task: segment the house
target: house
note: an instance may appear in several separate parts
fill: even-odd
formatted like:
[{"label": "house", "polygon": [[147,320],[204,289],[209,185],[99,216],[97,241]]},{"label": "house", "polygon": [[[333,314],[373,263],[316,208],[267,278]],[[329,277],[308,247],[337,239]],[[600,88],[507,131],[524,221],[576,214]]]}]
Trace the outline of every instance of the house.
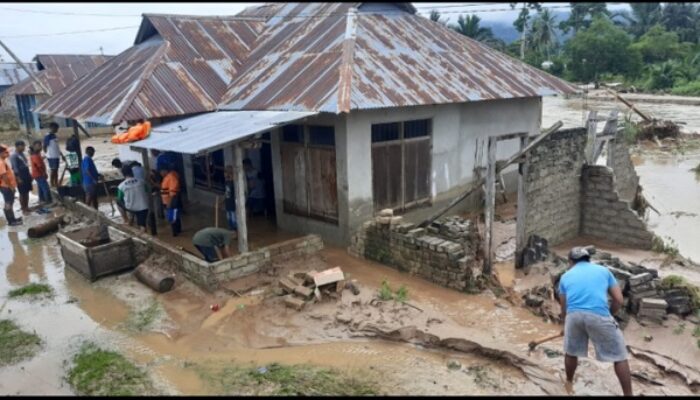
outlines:
[{"label": "house", "polygon": [[[127,83],[124,90],[110,95],[89,83],[113,76],[100,73],[127,53],[135,53],[153,37],[177,45],[158,52],[150,50],[149,57],[177,57],[205,49],[229,58],[227,53],[213,46],[191,46],[191,32],[201,28],[204,17],[145,17],[134,46],[42,106],[42,112],[112,124],[124,119],[157,118],[151,137],[129,145],[132,149],[144,152],[149,149],[181,153],[189,199],[209,204],[214,195],[221,192],[224,165],[238,164],[247,156],[271,184],[266,196],[272,201],[277,226],[284,231],[318,234],[331,243],[347,245],[356,228],[386,207],[409,218],[417,219],[455,198],[473,179],[485,162],[478,159],[489,136],[540,133],[542,96],[576,93],[574,86],[416,14],[409,3],[277,3],[251,9],[225,20],[230,24],[246,22],[255,25],[256,33],[245,43],[220,99],[196,95],[191,102],[177,100],[201,88],[189,86],[191,74],[175,73],[176,66],[153,61]],[[520,143],[516,139],[499,142],[499,160],[514,155]],[[149,84],[154,70],[162,72]],[[215,111],[178,119],[173,117]],[[220,93],[212,88],[200,92]]]},{"label": "house", "polygon": [[[15,107],[15,103],[13,97],[7,94],[7,90],[24,79],[28,77],[27,73],[22,67],[22,66],[16,63],[4,62],[0,62],[0,108],[5,109],[10,109]],[[36,65],[33,63],[27,63],[23,65],[33,71],[36,72]]]},{"label": "house", "polygon": [[[30,134],[45,128],[49,121],[42,121],[39,114],[34,112],[34,108],[81,77],[87,74],[107,61],[111,57],[100,55],[88,55],[58,54],[50,55],[35,55],[34,61],[38,71],[35,77],[41,82],[41,86],[31,77],[27,77],[10,89],[10,93],[15,97],[21,130],[25,131]],[[61,118],[55,118],[52,122],[57,122],[61,128],[71,127],[71,119]],[[51,93],[45,92],[47,88]]]}]

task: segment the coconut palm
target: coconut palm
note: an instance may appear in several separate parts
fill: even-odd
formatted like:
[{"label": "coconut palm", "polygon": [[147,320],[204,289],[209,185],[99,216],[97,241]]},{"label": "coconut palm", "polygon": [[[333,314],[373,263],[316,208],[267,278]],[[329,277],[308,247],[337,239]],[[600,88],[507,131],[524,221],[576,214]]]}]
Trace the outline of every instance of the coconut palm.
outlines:
[{"label": "coconut palm", "polygon": [[449,26],[454,30],[466,36],[479,41],[486,41],[494,38],[493,31],[489,28],[480,26],[481,19],[476,15],[472,14],[473,15],[461,15],[458,17],[457,24]]},{"label": "coconut palm", "polygon": [[532,22],[532,26],[528,33],[528,37],[527,42],[531,45],[534,50],[544,54],[549,59],[551,50],[555,47],[557,41],[556,30],[556,16],[551,13],[549,9],[543,9]]}]

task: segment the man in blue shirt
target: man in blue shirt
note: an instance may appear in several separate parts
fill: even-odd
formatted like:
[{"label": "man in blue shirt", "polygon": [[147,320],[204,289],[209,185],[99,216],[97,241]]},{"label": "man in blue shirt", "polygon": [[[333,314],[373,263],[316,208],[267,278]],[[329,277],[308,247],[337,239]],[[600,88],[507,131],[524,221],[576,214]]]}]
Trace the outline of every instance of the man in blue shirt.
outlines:
[{"label": "man in blue shirt", "polygon": [[[571,393],[573,389],[573,380],[579,357],[588,357],[588,338],[593,342],[598,361],[613,362],[615,371],[625,396],[632,396],[631,377],[623,334],[613,316],[622,306],[623,296],[615,278],[607,268],[590,262],[590,256],[585,248],[575,247],[569,252],[570,268],[561,278],[559,284],[559,296],[564,324],[565,367],[567,379],[566,388]],[[612,299],[611,307],[608,307],[608,293]]]},{"label": "man in blue shirt", "polygon": [[86,197],[86,205],[91,206],[98,210],[97,190],[97,186],[100,176],[93,161],[93,157],[95,153],[95,149],[92,146],[88,146],[85,151],[87,156],[83,158],[81,168],[82,182]]}]

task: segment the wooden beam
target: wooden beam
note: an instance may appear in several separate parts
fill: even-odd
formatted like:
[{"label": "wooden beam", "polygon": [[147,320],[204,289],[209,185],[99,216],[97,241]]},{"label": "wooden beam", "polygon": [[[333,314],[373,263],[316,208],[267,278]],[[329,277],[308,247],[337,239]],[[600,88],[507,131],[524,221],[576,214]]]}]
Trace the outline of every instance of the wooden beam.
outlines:
[{"label": "wooden beam", "polygon": [[[496,175],[504,169],[518,160],[524,155],[540,144],[543,140],[553,133],[560,129],[564,125],[560,120],[549,128],[541,132],[541,134],[536,136],[534,140],[528,144],[525,148],[512,156],[504,163],[499,167],[496,168]],[[480,188],[485,182],[485,178],[480,178],[473,182],[471,186],[461,195],[452,200],[448,205],[444,207],[422,222],[418,227],[425,227],[440,217]]]},{"label": "wooden beam", "polygon": [[79,129],[89,138],[91,138],[91,136],[87,130],[82,126],[82,124],[76,120],[73,121],[76,121]]},{"label": "wooden beam", "polygon": [[238,229],[238,247],[241,254],[248,252],[247,222],[246,219],[246,199],[245,192],[247,183],[245,173],[243,169],[243,152],[240,144],[236,143],[234,145],[235,178],[236,182],[235,189],[236,213]]},{"label": "wooden beam", "polygon": [[[150,228],[152,236],[156,236],[157,234],[156,214],[157,206],[152,191],[149,191],[148,196],[148,215],[147,222]],[[150,177],[151,171],[150,166],[150,162],[147,149],[139,149],[142,156],[142,162],[144,170],[148,177]],[[149,188],[150,190],[152,185],[149,178]]]},{"label": "wooden beam", "polygon": [[484,256],[483,275],[488,276],[491,274],[492,266],[493,245],[492,236],[492,230],[494,218],[495,208],[496,176],[496,162],[497,138],[489,137],[488,141],[487,160],[487,170],[486,179],[484,215],[485,226],[484,249]]},{"label": "wooden beam", "polygon": [[652,118],[648,116],[638,109],[631,103],[623,98],[616,92],[606,87],[606,91],[613,95],[615,98],[627,106],[641,117],[647,122],[652,122],[653,120]]},{"label": "wooden beam", "polygon": [[12,51],[0,40],[0,45],[15,61],[41,88],[45,91],[48,96],[52,96],[52,91],[45,85],[38,78],[31,69],[26,67]]},{"label": "wooden beam", "polygon": [[[520,164],[518,179],[517,205],[516,216],[516,241],[515,264],[516,269],[522,267],[522,252],[526,245],[526,241],[527,241],[525,229],[526,225],[526,214],[528,206],[525,185],[528,174],[528,165],[526,156],[525,154],[519,162]],[[520,148],[521,150],[527,147],[529,138],[528,136],[522,136],[520,142]]]},{"label": "wooden beam", "polygon": [[517,132],[519,133],[514,133],[502,135],[497,136],[496,139],[498,141],[517,139],[528,133],[524,132]]}]

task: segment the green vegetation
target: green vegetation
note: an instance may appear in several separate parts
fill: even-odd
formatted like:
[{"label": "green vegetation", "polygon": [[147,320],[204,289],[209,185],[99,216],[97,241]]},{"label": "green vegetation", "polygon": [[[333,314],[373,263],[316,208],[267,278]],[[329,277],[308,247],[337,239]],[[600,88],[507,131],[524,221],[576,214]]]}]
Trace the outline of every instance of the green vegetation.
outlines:
[{"label": "green vegetation", "polygon": [[86,343],[81,348],[79,352],[73,359],[73,366],[68,375],[68,382],[79,395],[96,396],[124,396],[145,395],[154,393],[153,385],[144,372],[118,353],[101,349],[91,343]]},{"label": "green vegetation", "polygon": [[380,288],[378,296],[380,300],[385,301],[395,300],[395,301],[403,303],[408,300],[408,289],[403,285],[394,293],[389,284],[387,280],[383,280],[382,284]]},{"label": "green vegetation", "polygon": [[692,334],[693,337],[700,337],[700,326],[696,326]]},{"label": "green vegetation", "polygon": [[700,288],[691,284],[683,277],[676,275],[669,275],[661,280],[660,288],[667,289],[683,289],[687,291],[690,296],[691,302],[691,306],[694,311],[700,310]]},{"label": "green vegetation", "polygon": [[7,297],[13,298],[27,296],[37,296],[43,294],[50,296],[54,295],[53,294],[53,290],[50,285],[45,284],[35,283],[31,283],[25,286],[10,291]]},{"label": "green vegetation", "polygon": [[652,251],[666,254],[672,257],[676,257],[680,254],[677,246],[675,242],[672,238],[667,238],[668,242],[667,244],[664,240],[657,236],[654,236],[652,243]]},{"label": "green vegetation", "polygon": [[32,356],[37,352],[41,345],[41,339],[35,334],[23,331],[13,322],[9,320],[0,320],[0,366],[10,365]]},{"label": "green vegetation", "polygon": [[467,367],[467,374],[473,377],[475,383],[479,386],[483,388],[499,388],[498,382],[489,376],[488,371],[486,367],[479,365],[474,366]]},{"label": "green vegetation", "polygon": [[262,396],[267,395],[296,396],[346,396],[375,395],[379,394],[377,384],[369,379],[364,379],[355,373],[307,365],[294,365],[288,366],[274,363],[260,368],[229,365],[220,370],[216,371],[200,366],[194,367],[202,379],[214,387],[219,394],[226,394]]},{"label": "green vegetation", "polygon": [[678,335],[682,334],[685,330],[685,325],[684,323],[680,323],[675,329],[674,327],[673,333],[677,335]]},{"label": "green vegetation", "polygon": [[134,331],[141,332],[150,328],[155,321],[162,313],[159,303],[154,299],[152,299],[149,305],[135,313],[131,313],[126,323],[127,328]]}]

